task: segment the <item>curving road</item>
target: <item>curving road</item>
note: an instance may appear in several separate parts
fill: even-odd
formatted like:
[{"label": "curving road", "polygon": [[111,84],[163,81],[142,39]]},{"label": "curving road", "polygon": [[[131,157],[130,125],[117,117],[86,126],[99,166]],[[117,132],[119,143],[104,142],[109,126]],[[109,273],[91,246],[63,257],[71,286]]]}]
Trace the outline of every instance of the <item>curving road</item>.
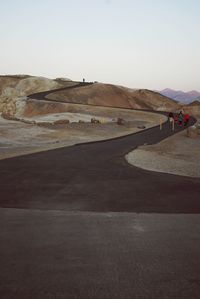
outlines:
[{"label": "curving road", "polygon": [[[51,99],[47,98],[47,97],[49,94],[61,91],[66,90],[74,89],[91,85],[95,84],[92,82],[77,82],[77,84],[76,85],[68,86],[63,87],[52,90],[45,91],[43,92],[39,92],[32,94],[28,95],[29,100],[30,99],[46,101],[53,102],[70,103],[72,102],[63,101],[59,99],[59,101],[58,101]],[[83,104],[81,103],[72,103],[75,104]],[[89,105],[91,104],[87,104],[85,105]]]},{"label": "curving road", "polygon": [[[138,146],[145,144],[154,144],[173,134],[170,129],[168,121],[160,131],[159,126],[120,138],[116,138],[108,141],[90,143],[33,154],[0,161],[0,171],[1,177],[0,188],[2,196],[0,202],[0,207],[11,207],[49,209],[57,209],[75,211],[79,210],[84,211],[112,211],[178,213],[200,213],[199,193],[200,189],[200,180],[192,178],[176,176],[172,175],[146,171],[129,165],[124,158],[125,154],[129,152]],[[66,87],[50,91],[34,94],[29,97],[39,100],[44,100],[47,95],[58,90],[69,89],[87,85],[92,83],[80,83],[75,86]],[[174,132],[182,130],[178,126]],[[190,125],[194,123],[196,119],[192,119]],[[25,196],[29,193],[28,200]]]},{"label": "curving road", "polygon": [[124,159],[124,155],[143,143],[154,144],[173,134],[170,130],[169,124],[165,123],[161,132],[158,126],[138,133],[112,140],[78,145],[4,160],[0,160],[0,245],[0,298],[7,298],[104,298],[121,298],[200,298],[200,257],[199,253],[200,241],[200,198],[200,180],[198,179],[146,171],[129,165]]}]

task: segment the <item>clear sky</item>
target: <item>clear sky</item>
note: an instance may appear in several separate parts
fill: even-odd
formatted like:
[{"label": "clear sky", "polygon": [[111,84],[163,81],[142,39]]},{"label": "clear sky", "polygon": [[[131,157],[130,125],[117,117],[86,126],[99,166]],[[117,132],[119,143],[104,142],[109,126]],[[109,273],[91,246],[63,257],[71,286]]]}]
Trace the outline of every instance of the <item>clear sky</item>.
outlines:
[{"label": "clear sky", "polygon": [[80,81],[84,77],[88,81],[96,81],[123,85],[134,88],[162,89],[166,87],[185,90],[200,90],[200,0],[195,0],[0,0],[0,74],[27,74],[45,76],[50,78],[65,77]]}]

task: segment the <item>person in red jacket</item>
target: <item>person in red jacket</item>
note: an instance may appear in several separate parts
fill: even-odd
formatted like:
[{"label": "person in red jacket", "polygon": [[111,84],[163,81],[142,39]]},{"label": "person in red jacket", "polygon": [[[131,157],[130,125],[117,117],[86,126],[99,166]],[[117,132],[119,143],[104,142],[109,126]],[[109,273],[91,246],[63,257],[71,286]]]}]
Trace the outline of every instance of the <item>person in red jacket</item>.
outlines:
[{"label": "person in red jacket", "polygon": [[189,114],[185,114],[184,117],[184,125],[185,127],[188,123],[190,118],[190,115]]}]

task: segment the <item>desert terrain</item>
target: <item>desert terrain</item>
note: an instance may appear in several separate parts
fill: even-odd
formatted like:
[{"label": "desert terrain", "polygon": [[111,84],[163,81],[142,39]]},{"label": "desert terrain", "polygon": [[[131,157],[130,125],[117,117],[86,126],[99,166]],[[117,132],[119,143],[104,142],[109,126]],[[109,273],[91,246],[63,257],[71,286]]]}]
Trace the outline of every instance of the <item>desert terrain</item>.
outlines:
[{"label": "desert terrain", "polygon": [[[174,108],[176,106],[176,102],[155,93],[157,100],[151,101],[154,92],[143,90],[131,90],[120,86],[98,83],[70,89],[64,89],[75,86],[79,83],[60,78],[54,80],[41,77],[33,77],[26,75],[16,75],[14,76],[0,76],[0,130],[1,134],[0,149],[0,159],[42,151],[60,147],[73,145],[78,143],[94,141],[113,138],[133,133],[159,124],[160,121],[165,122],[166,118],[157,114],[132,109],[148,109],[162,110]],[[34,98],[34,93],[38,93],[49,90],[55,90],[55,92],[49,94],[39,100]],[[116,124],[119,118],[123,121],[123,125]],[[98,123],[91,123],[92,118],[98,121]]]},{"label": "desert terrain", "polygon": [[[39,122],[37,124],[33,124],[22,121],[9,120],[5,119],[0,116],[0,132],[1,136],[0,147],[0,159],[38,152],[61,147],[69,146],[80,143],[95,141],[113,138],[137,132],[143,130],[139,127],[145,126],[147,128],[157,125],[160,118],[156,115],[151,117],[146,113],[139,113],[135,112],[129,113],[120,109],[119,114],[128,120],[124,126],[117,125],[115,121],[109,121],[104,117],[99,119],[105,121],[100,124],[91,124],[90,121],[91,115],[85,114],[82,115],[78,114],[77,115],[65,113],[57,114],[50,114],[40,117],[29,118],[29,121]],[[62,120],[62,116],[65,119],[70,119],[72,122],[65,124],[54,124],[56,118],[56,122],[58,118]],[[77,118],[84,121],[84,123],[77,122]],[[118,115],[116,111],[111,111],[114,115]],[[165,119],[163,116],[163,122]]]},{"label": "desert terrain", "polygon": [[[196,123],[193,127],[168,138],[155,145],[150,145],[142,146],[131,152],[126,156],[127,161],[131,164],[138,167],[149,170],[154,171],[179,175],[186,176],[196,177],[200,177],[200,157],[199,153],[200,143],[200,103],[199,102],[183,106],[182,110],[184,113],[188,113],[196,118]],[[177,126],[176,124],[175,129],[176,133]],[[169,128],[170,130],[170,123]]]},{"label": "desert terrain", "polygon": [[[194,148],[199,147],[197,134],[194,138],[186,137],[181,127],[177,127],[175,136],[171,129],[165,115],[157,111],[177,111],[181,108],[178,103],[148,90],[130,90],[126,88],[99,83],[82,85],[78,82],[60,79],[51,79],[25,76],[5,76],[0,78],[1,85],[0,106],[0,192],[0,261],[1,265],[0,278],[0,298],[28,298],[32,299],[67,298],[99,299],[122,298],[198,298],[200,291],[199,282],[199,217],[200,209],[199,196],[200,184],[198,178],[148,171],[128,164],[124,156],[147,143],[157,146],[163,143],[161,155],[168,149],[169,157],[173,157],[174,149],[181,150],[191,148],[191,141],[193,150],[187,151],[187,158],[194,155]],[[178,135],[188,139],[177,148]],[[162,122],[162,131],[158,125]],[[192,118],[191,125],[196,121]]]},{"label": "desert terrain", "polygon": [[[77,82],[62,78],[52,79],[22,75],[14,75],[10,76],[0,76],[0,159],[74,145],[75,144],[115,138],[137,132],[157,125],[166,121],[166,116],[151,112],[156,111],[177,111],[181,110],[200,119],[200,106],[198,101],[187,105],[183,105],[156,92],[144,89],[132,89],[121,86],[116,86],[111,84],[93,83],[81,84]],[[146,169],[182,175],[199,176],[198,154],[199,144],[199,135],[195,138],[188,138],[186,132],[182,132],[167,139],[156,145],[141,147],[128,154],[126,158],[129,163]],[[117,124],[119,118],[123,121],[122,125]],[[96,123],[91,123],[91,119],[95,119]]]}]

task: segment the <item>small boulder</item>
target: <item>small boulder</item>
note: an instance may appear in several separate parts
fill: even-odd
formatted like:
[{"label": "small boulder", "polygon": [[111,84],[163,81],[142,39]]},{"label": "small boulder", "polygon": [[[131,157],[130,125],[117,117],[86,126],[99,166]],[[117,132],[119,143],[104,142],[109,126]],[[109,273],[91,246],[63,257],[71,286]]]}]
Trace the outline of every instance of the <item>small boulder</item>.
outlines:
[{"label": "small boulder", "polygon": [[69,124],[69,120],[67,119],[59,119],[61,120],[56,120],[54,123],[54,125],[61,124]]},{"label": "small boulder", "polygon": [[14,115],[9,112],[2,112],[1,117],[2,115],[2,118],[9,120],[18,120]]},{"label": "small boulder", "polygon": [[198,129],[194,126],[190,126],[192,127],[188,127],[187,130],[187,137],[194,138],[196,138],[198,134]]},{"label": "small boulder", "polygon": [[97,119],[93,118],[91,118],[91,123],[96,124],[100,123],[101,122]]},{"label": "small boulder", "polygon": [[117,118],[117,124],[120,125],[125,125],[125,120],[121,118]]}]

